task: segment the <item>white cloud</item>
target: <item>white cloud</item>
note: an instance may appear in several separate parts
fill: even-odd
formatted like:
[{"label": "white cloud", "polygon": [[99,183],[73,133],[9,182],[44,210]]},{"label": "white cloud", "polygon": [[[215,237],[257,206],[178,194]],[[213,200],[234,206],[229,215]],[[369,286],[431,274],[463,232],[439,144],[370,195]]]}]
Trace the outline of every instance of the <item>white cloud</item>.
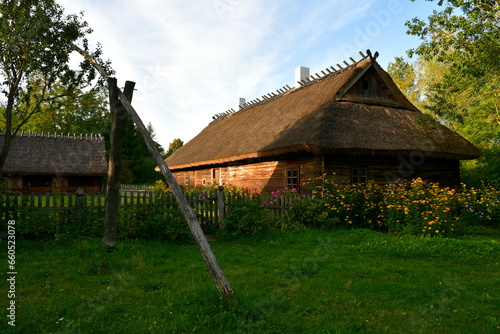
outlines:
[{"label": "white cloud", "polygon": [[110,58],[120,85],[126,80],[135,81],[137,90],[134,94],[133,104],[145,123],[152,121],[159,141],[165,147],[176,137],[188,141],[211,121],[212,116],[235,106],[238,96],[253,99],[287,84],[293,85],[293,71],[296,66],[329,66],[344,59],[332,59],[340,54],[334,41],[342,41],[342,36],[338,33],[367,15],[375,5],[383,6],[387,2],[380,0],[370,1],[312,0],[308,1],[288,0],[269,1],[265,0],[150,0],[146,1],[132,0],[114,1],[86,0],[59,1],[71,14],[84,10],[86,19],[94,30],[93,39],[102,43],[105,58]]}]

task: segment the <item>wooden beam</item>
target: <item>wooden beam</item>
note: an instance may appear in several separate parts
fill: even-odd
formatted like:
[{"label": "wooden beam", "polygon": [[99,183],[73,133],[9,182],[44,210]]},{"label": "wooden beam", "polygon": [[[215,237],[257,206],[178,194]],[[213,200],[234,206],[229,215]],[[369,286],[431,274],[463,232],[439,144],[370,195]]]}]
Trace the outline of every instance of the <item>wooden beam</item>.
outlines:
[{"label": "wooden beam", "polygon": [[[127,113],[123,106],[118,98],[117,80],[111,77],[108,82],[109,97],[111,120],[110,149],[108,167],[108,177],[106,189],[105,221],[104,226],[104,243],[107,247],[112,248],[116,247],[116,237],[117,225],[118,207],[120,203],[120,195],[119,190],[122,165],[123,139],[124,140],[126,133],[125,133],[127,117]],[[127,81],[125,86],[124,93],[128,100],[131,102],[135,83]]]},{"label": "wooden beam", "polygon": [[[170,187],[179,206],[187,222],[207,267],[219,291],[225,300],[230,300],[235,298],[234,292],[218,263],[216,258],[209,244],[197,219],[196,214],[186,198],[180,186],[177,182],[166,163],[163,159],[156,145],[139,116],[124,94],[117,88],[118,97],[129,115],[133,120],[136,125],[137,129],[143,138],[149,151],[155,159],[166,181]],[[81,49],[72,42],[68,42],[69,45],[91,63],[106,81],[109,82],[109,76],[101,66],[86,52]]]}]

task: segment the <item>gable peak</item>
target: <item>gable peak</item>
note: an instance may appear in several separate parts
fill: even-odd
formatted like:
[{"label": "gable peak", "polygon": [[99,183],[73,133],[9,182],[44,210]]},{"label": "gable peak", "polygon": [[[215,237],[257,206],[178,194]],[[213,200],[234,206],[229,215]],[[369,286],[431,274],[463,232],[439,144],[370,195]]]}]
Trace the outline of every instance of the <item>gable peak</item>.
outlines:
[{"label": "gable peak", "polygon": [[221,113],[216,114],[212,117],[213,121],[210,123],[213,123],[223,119],[233,114],[238,113],[250,108],[272,101],[281,96],[289,92],[304,88],[326,78],[332,77],[356,66],[363,61],[369,59],[374,63],[379,54],[377,51],[373,56],[369,48],[364,55],[363,51],[359,51],[361,59],[357,61],[350,57],[349,56],[350,64],[345,59],[343,62],[344,67],[337,62],[336,67],[332,66],[320,71],[321,74],[316,73],[312,75],[307,74],[307,76],[296,82],[293,88],[288,85],[286,85],[274,92],[265,94],[260,98],[253,99],[239,106],[238,111],[231,108]]}]

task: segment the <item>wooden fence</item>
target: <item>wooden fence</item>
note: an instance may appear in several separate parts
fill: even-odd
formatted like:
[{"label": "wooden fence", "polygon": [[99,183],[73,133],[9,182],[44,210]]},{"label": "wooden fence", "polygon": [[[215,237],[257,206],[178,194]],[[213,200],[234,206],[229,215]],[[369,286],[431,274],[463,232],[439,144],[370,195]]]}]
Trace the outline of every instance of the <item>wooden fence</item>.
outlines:
[{"label": "wooden fence", "polygon": [[125,193],[140,193],[144,192],[147,193],[151,193],[152,191],[151,186],[149,185],[143,185],[125,184],[120,184],[119,190],[122,195]]},{"label": "wooden fence", "polygon": [[[270,194],[262,195],[252,195],[243,193],[225,192],[221,190],[214,189],[209,191],[185,192],[186,197],[193,207],[198,216],[200,223],[205,224],[217,225],[224,220],[226,208],[231,206],[237,199],[242,199],[258,201],[265,208],[276,214],[281,214],[290,204],[292,200],[298,198],[297,196],[286,196],[282,194],[278,196]],[[27,194],[23,195],[15,194],[3,194],[0,198],[0,207],[5,207],[11,210],[16,210],[28,207],[43,210],[58,210],[62,211],[82,207],[87,207],[104,208],[106,199],[104,194]],[[177,205],[173,194],[169,192],[158,193],[150,190],[130,187],[121,189],[121,197],[120,206],[141,206],[155,203],[163,205],[167,207],[176,207]]]}]

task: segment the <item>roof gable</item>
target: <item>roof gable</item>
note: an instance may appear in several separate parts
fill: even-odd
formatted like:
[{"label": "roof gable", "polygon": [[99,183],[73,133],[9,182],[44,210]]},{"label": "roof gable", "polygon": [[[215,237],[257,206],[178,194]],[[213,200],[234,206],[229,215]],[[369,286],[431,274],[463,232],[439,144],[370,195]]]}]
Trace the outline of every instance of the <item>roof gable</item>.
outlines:
[{"label": "roof gable", "polygon": [[348,81],[343,86],[335,95],[335,99],[339,101],[345,101],[387,106],[415,111],[419,111],[404,95],[386,72],[375,62],[371,61],[360,71]]}]

